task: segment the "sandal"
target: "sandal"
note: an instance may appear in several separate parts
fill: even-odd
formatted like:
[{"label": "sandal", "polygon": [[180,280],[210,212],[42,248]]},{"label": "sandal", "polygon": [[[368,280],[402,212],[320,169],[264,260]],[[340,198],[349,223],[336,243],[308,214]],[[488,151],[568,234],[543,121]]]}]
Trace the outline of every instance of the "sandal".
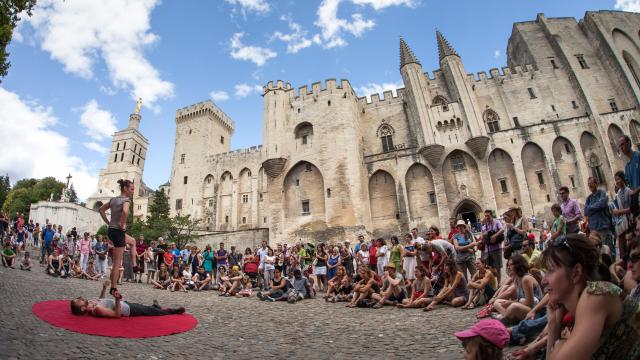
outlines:
[{"label": "sandal", "polygon": [[491,304],[487,304],[477,313],[476,317],[479,319],[485,318],[489,316],[490,316],[491,313],[493,309]]}]

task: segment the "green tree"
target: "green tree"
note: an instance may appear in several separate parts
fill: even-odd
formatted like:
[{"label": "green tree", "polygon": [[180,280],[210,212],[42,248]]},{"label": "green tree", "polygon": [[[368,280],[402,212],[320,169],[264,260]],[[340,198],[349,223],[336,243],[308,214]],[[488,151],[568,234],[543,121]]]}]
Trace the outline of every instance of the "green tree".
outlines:
[{"label": "green tree", "polygon": [[65,184],[52,177],[48,177],[39,180],[35,179],[22,179],[16,182],[13,188],[8,194],[2,206],[3,211],[10,216],[14,216],[16,211],[24,214],[28,217],[31,204],[39,201],[48,200],[53,193],[55,200],[59,200],[63,189],[65,188]]},{"label": "green tree", "polygon": [[7,53],[6,49],[12,38],[13,31],[20,19],[19,15],[21,12],[25,12],[31,17],[31,12],[36,3],[36,0],[2,0],[0,3],[0,79],[7,75],[10,64],[8,60],[9,53]]},{"label": "green tree", "polygon": [[154,193],[153,200],[149,206],[148,215],[146,222],[149,232],[145,233],[145,239],[156,239],[159,237],[167,237],[170,233],[172,225],[172,220],[170,217],[170,211],[168,199],[163,189]]},{"label": "green tree", "polygon": [[178,248],[182,248],[192,240],[194,236],[192,234],[194,230],[196,230],[201,222],[201,219],[192,219],[190,215],[175,215],[171,220],[172,225],[169,237],[169,240],[175,243]]},{"label": "green tree", "polygon": [[78,203],[78,197],[73,185],[73,183],[71,183],[67,192],[67,198],[69,202],[74,203]]},{"label": "green tree", "polygon": [[105,224],[104,224],[96,231],[96,235],[100,235],[107,236],[108,234],[108,226]]},{"label": "green tree", "polygon": [[6,175],[4,176],[0,176],[0,209],[1,209],[8,194],[11,190],[11,186],[9,177],[10,176]]}]

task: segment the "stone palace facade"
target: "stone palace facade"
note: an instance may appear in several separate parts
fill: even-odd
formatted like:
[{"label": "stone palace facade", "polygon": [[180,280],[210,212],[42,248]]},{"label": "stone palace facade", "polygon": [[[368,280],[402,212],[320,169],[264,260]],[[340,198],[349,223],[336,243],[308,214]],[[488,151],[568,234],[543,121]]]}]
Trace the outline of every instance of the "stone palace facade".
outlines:
[{"label": "stone palace facade", "polygon": [[615,142],[621,134],[630,134],[635,144],[640,143],[640,14],[611,11],[586,12],[584,19],[548,18],[541,14],[533,21],[515,23],[507,47],[507,67],[469,75],[460,56],[440,32],[436,32],[440,69],[426,73],[406,42],[400,39],[400,71],[405,87],[393,92],[359,98],[347,80],[328,80],[295,90],[284,81],[269,82],[264,88],[263,145],[230,152],[230,142],[235,122],[209,100],[176,111],[176,136],[170,183],[162,186],[169,195],[172,212],[203,218],[207,231],[224,234],[267,230],[270,241],[341,240],[364,232],[377,236],[398,235],[415,226],[422,231],[432,223],[444,228],[450,216],[474,220],[485,209],[493,209],[500,213],[517,203],[527,216],[548,217],[550,206],[557,201],[557,188],[567,185],[581,202],[587,195],[586,179],[594,175],[611,191],[614,171],[623,169],[625,161],[619,155]]}]

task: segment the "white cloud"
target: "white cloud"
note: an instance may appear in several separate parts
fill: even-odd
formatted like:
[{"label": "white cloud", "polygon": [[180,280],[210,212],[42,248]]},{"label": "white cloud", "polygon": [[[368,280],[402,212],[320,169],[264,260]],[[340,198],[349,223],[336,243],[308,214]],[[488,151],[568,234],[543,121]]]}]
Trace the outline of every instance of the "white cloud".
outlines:
[{"label": "white cloud", "polygon": [[110,112],[106,110],[100,109],[96,100],[92,99],[81,108],[75,110],[81,110],[80,123],[85,129],[86,134],[92,138],[99,141],[110,138],[116,131],[116,120]]},{"label": "white cloud", "polygon": [[370,96],[374,94],[380,94],[382,99],[383,92],[391,90],[394,95],[396,95],[396,89],[404,87],[404,85],[401,81],[396,83],[384,83],[380,84],[376,83],[368,83],[365,85],[355,88],[356,92],[359,96],[366,96],[370,101]]},{"label": "white cloud", "polygon": [[323,0],[318,8],[317,13],[318,17],[315,23],[315,25],[321,28],[321,35],[313,37],[315,42],[321,41],[324,47],[329,48],[346,46],[347,43],[342,34],[345,31],[350,33],[356,37],[360,37],[366,30],[372,29],[375,25],[374,20],[365,20],[360,13],[355,13],[351,15],[351,21],[344,19],[340,19],[337,14],[339,6],[342,0]]},{"label": "white cloud", "polygon": [[229,99],[229,96],[227,92],[225,91],[213,91],[210,93],[210,97],[216,102],[221,102],[225,101]]},{"label": "white cloud", "polygon": [[94,78],[94,69],[98,60],[102,60],[107,68],[111,82],[115,88],[129,90],[133,99],[143,98],[147,107],[154,109],[154,105],[159,99],[170,98],[174,93],[174,84],[161,79],[159,73],[144,56],[143,50],[158,41],[158,37],[150,31],[150,16],[153,9],[159,4],[159,0],[130,1],[126,0],[94,1],[71,1],[43,0],[38,2],[32,17],[24,17],[23,20],[32,26],[43,50],[49,52],[51,57],[63,64],[65,71],[89,79]]},{"label": "white cloud", "polygon": [[496,58],[496,59],[500,57],[501,53],[499,50],[495,50],[494,53],[494,58]]},{"label": "white cloud", "polygon": [[418,1],[414,0],[350,0],[354,3],[358,5],[367,5],[371,6],[376,10],[380,10],[388,7],[395,6],[399,6],[403,5],[412,8],[416,7]]},{"label": "white cloud", "polygon": [[116,90],[108,86],[101,85],[99,89],[100,91],[101,92],[109,96],[112,96],[116,94],[117,92]]},{"label": "white cloud", "polygon": [[258,13],[265,13],[269,12],[271,8],[268,2],[264,0],[224,0],[228,3],[234,5],[238,5],[242,8],[243,13],[247,11],[252,11]]},{"label": "white cloud", "polygon": [[245,46],[240,39],[245,35],[242,31],[234,34],[230,40],[231,46],[231,57],[237,60],[245,60],[253,62],[258,66],[263,66],[268,60],[277,56],[276,52],[268,48],[264,48],[256,46]]},{"label": "white cloud", "polygon": [[86,142],[82,144],[89,150],[95,151],[101,154],[107,154],[108,150],[107,148],[95,142]]},{"label": "white cloud", "polygon": [[299,51],[312,45],[313,43],[311,39],[307,38],[308,31],[304,30],[300,25],[294,22],[290,15],[288,16],[282,16],[280,20],[287,21],[289,27],[292,32],[287,34],[278,31],[273,34],[272,39],[277,39],[283,41],[287,43],[287,53],[291,53],[295,54]]},{"label": "white cloud", "polygon": [[263,89],[260,85],[249,85],[245,83],[241,83],[243,84],[238,84],[234,86],[235,90],[235,93],[236,97],[241,98],[246,97],[254,93],[258,93],[258,94],[262,93]]},{"label": "white cloud", "polygon": [[0,123],[2,127],[0,134],[0,142],[4,150],[0,152],[0,174],[8,173],[13,180],[29,177],[38,178],[53,176],[61,181],[66,182],[65,177],[70,173],[73,177],[74,186],[80,198],[85,200],[95,190],[97,179],[80,158],[69,154],[69,139],[51,128],[58,122],[51,108],[42,106],[34,102],[23,101],[18,95],[0,87]]},{"label": "white cloud", "polygon": [[640,0],[616,0],[616,4],[615,2],[614,8],[619,10],[633,12],[640,12]]}]

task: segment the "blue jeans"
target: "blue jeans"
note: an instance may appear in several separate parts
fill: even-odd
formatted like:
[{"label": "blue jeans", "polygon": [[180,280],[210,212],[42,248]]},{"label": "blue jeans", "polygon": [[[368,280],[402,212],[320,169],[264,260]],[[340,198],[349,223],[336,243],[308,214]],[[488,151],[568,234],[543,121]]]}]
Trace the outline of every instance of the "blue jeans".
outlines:
[{"label": "blue jeans", "polygon": [[510,343],[513,345],[520,345],[522,340],[529,341],[539,334],[545,327],[547,323],[547,316],[546,312],[541,312],[536,315],[542,315],[532,320],[524,320],[519,323],[515,326],[511,328],[511,336]]}]

